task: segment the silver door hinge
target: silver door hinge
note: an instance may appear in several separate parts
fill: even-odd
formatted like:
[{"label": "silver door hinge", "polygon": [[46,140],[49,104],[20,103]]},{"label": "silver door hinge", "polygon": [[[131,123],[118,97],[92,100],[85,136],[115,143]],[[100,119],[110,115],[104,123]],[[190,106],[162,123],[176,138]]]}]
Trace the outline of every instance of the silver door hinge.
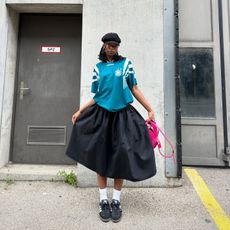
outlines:
[{"label": "silver door hinge", "polygon": [[229,146],[225,148],[225,153],[226,155],[230,155],[230,146]]},{"label": "silver door hinge", "polygon": [[229,146],[224,149],[226,150],[223,150],[223,153],[222,157],[223,161],[228,162],[230,162],[230,146]]}]

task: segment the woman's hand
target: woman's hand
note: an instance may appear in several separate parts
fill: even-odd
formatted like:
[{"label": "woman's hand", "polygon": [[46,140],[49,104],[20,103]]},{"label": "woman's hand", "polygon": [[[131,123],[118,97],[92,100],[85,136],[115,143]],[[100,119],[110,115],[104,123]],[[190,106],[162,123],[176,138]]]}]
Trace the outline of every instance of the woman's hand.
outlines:
[{"label": "woman's hand", "polygon": [[72,119],[72,123],[74,124],[79,116],[80,116],[81,113],[79,109],[77,112],[73,114]]},{"label": "woman's hand", "polygon": [[153,120],[154,122],[155,120],[154,112],[153,111],[149,111],[148,113],[148,117],[147,121]]},{"label": "woman's hand", "polygon": [[86,104],[81,107],[78,111],[73,114],[72,119],[72,123],[74,124],[82,112],[86,110],[84,109],[86,109],[90,106],[94,104],[95,104],[95,102],[93,98],[91,98]]}]

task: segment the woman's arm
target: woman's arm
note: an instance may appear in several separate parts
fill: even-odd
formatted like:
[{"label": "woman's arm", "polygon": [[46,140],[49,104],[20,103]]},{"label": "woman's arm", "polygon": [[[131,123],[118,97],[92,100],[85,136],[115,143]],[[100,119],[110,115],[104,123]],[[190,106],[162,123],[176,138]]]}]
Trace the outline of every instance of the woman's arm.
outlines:
[{"label": "woman's arm", "polygon": [[78,111],[73,114],[72,119],[72,123],[75,123],[76,120],[85,109],[94,104],[95,104],[95,102],[93,98],[91,98],[88,102],[81,107]]},{"label": "woman's arm", "polygon": [[88,102],[79,109],[79,112],[82,113],[85,109],[94,104],[95,104],[95,102],[93,98],[91,98]]},{"label": "woman's arm", "polygon": [[134,85],[132,89],[132,93],[134,96],[143,106],[148,112],[148,115],[149,119],[147,120],[155,120],[154,112],[153,109],[149,103],[145,98],[141,91],[140,90],[137,86],[138,85]]}]

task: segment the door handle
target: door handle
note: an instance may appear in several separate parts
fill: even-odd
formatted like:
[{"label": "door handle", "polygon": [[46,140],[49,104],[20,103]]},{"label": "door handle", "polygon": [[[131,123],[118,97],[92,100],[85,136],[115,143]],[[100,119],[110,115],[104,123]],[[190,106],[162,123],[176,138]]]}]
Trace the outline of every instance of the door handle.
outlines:
[{"label": "door handle", "polygon": [[23,100],[24,95],[28,94],[30,92],[30,88],[23,87],[25,86],[25,85],[23,81],[21,81],[20,84],[20,100]]}]

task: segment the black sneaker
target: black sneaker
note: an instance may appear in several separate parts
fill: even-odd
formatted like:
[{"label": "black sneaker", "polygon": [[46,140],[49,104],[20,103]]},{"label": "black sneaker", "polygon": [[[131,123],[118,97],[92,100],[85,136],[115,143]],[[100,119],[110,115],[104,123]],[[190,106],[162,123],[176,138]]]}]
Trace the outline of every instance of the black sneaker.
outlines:
[{"label": "black sneaker", "polygon": [[122,211],[120,202],[118,200],[112,199],[111,206],[111,218],[113,222],[119,222],[121,218],[122,215]]},{"label": "black sneaker", "polygon": [[103,199],[99,204],[99,215],[101,220],[105,222],[108,222],[110,219],[110,205],[108,199]]}]

